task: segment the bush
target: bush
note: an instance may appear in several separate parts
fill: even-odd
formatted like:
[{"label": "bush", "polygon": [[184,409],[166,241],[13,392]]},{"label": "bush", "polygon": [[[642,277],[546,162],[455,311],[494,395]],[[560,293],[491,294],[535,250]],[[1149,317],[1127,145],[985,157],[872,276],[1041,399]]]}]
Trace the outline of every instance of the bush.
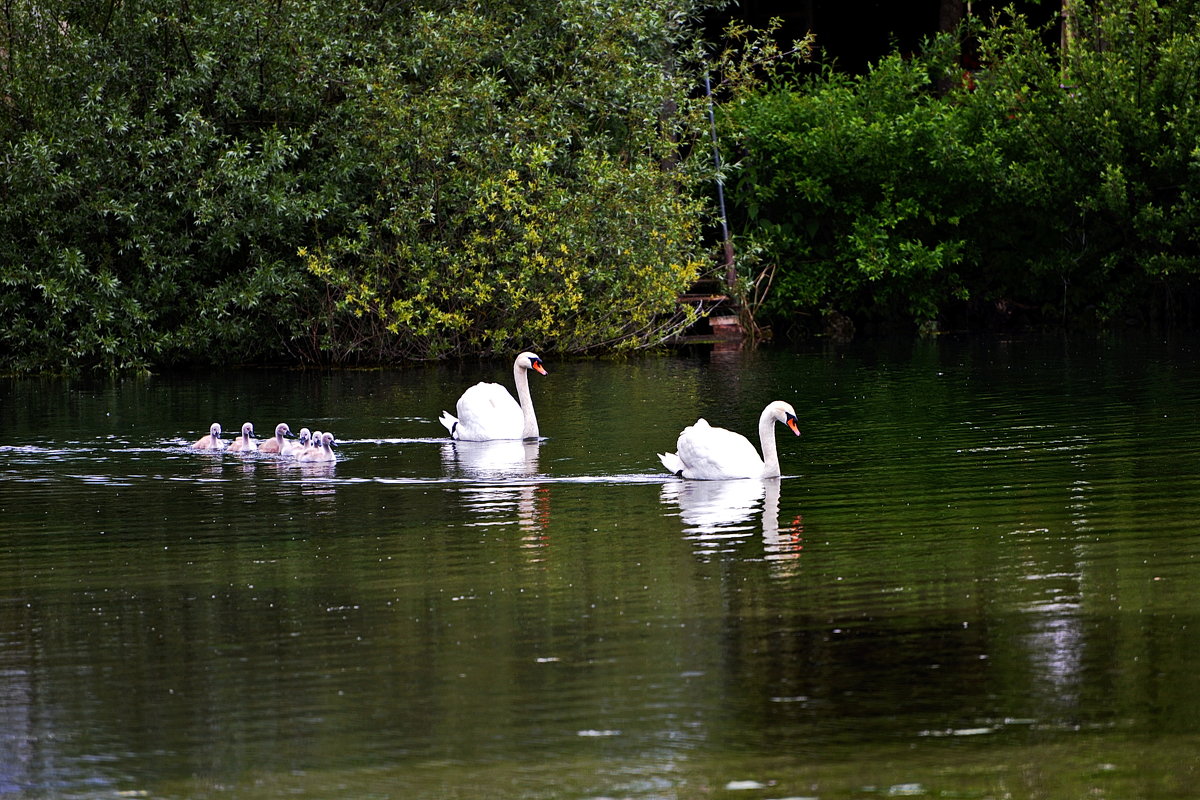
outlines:
[{"label": "bush", "polygon": [[262,360],[367,361],[537,347],[568,350],[647,342],[701,262],[698,227],[706,212],[693,193],[701,163],[678,154],[700,123],[686,96],[693,81],[674,59],[694,45],[691,0],[649,10],[630,2],[457,3],[389,4],[196,0],[174,6],[135,0],[114,4],[15,2],[0,11],[0,307],[8,323],[0,332],[0,371],[141,370],[154,365]]},{"label": "bush", "polygon": [[0,311],[10,323],[0,332],[0,368],[18,371],[145,368],[152,363],[183,360],[228,361],[279,352],[280,333],[296,323],[298,299],[312,287],[293,255],[297,228],[324,215],[325,174],[314,153],[326,111],[320,86],[297,75],[321,70],[291,47],[316,20],[301,7],[284,14],[260,4],[191,3],[175,11],[160,12],[161,4],[129,2],[117,6],[85,4],[54,9],[25,3],[8,4],[2,38],[0,141]]},{"label": "bush", "polygon": [[393,67],[359,73],[350,88],[362,139],[355,146],[373,154],[371,194],[355,209],[355,225],[304,250],[310,271],[335,289],[334,313],[363,321],[360,341],[331,343],[339,353],[365,352],[419,358],[512,350],[520,341],[563,352],[655,342],[660,317],[695,278],[703,261],[700,226],[708,211],[696,192],[703,162],[680,154],[680,143],[696,138],[701,121],[687,97],[691,72],[669,68],[687,46],[685,21],[669,10],[615,8],[583,1],[425,11],[414,15],[412,48],[383,60]]},{"label": "bush", "polygon": [[920,318],[935,314],[940,304],[964,291],[957,270],[971,245],[964,221],[980,212],[995,176],[995,154],[966,135],[964,116],[932,94],[927,67],[892,55],[861,79],[826,71],[797,88],[776,88],[728,109],[725,119],[744,154],[729,194],[755,237],[766,243],[771,257],[782,265],[764,310],[775,317],[795,309],[831,305],[858,313],[894,314]]},{"label": "bush", "polygon": [[1184,8],[1165,8],[1144,0],[1128,11],[1092,10],[1074,4],[1087,22],[1065,59],[1020,17],[998,18],[976,33],[984,68],[965,76],[956,65],[959,41],[945,36],[930,42],[919,58],[886,57],[865,76],[851,78],[828,71],[807,79],[783,82],[726,109],[723,136],[737,141],[743,157],[729,195],[740,212],[749,252],[759,249],[778,270],[763,310],[778,320],[832,307],[866,320],[914,325],[951,321],[980,323],[1017,308],[1032,309],[1038,318],[1065,321],[1087,316],[1101,322],[1174,309],[1174,322],[1190,322],[1179,314],[1197,268],[1198,91],[1194,76],[1200,50],[1200,28]]}]

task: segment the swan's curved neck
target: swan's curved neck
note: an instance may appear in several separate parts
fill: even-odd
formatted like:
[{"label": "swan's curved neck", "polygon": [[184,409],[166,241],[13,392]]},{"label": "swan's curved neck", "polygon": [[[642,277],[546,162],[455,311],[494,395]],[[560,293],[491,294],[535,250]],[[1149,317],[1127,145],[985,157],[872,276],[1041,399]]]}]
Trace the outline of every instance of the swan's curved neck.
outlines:
[{"label": "swan's curved neck", "polygon": [[538,438],[539,434],[539,428],[530,393],[528,380],[528,370],[518,364],[514,364],[513,371],[518,398],[524,419],[522,439]]},{"label": "swan's curved neck", "polygon": [[761,477],[766,478],[772,478],[779,477],[781,473],[774,429],[774,417],[770,406],[761,413],[758,427],[763,460],[764,464],[764,470]]}]

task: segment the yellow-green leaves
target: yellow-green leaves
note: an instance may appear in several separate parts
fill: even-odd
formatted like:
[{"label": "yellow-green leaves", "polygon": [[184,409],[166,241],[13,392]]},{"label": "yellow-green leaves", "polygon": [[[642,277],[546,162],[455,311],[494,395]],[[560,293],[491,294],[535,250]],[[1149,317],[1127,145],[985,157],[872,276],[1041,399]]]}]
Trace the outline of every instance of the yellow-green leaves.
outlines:
[{"label": "yellow-green leaves", "polygon": [[646,332],[671,321],[675,294],[685,287],[702,253],[699,152],[689,146],[705,128],[690,95],[697,83],[679,59],[694,48],[697,2],[681,0],[650,6],[630,0],[532,0],[518,4],[447,1],[394,3],[198,0],[168,8],[148,0],[112,4],[14,4],[0,35],[0,99],[0,311],[9,322],[0,333],[0,370],[112,370],[134,365],[277,358],[341,363],[525,348],[575,350],[650,340]]},{"label": "yellow-green leaves", "polygon": [[659,332],[681,322],[674,305],[704,263],[700,156],[681,155],[681,145],[703,132],[701,111],[686,96],[693,85],[670,66],[680,32],[673,14],[615,2],[531,3],[516,11],[502,7],[459,9],[417,16],[418,40],[399,50],[351,91],[362,120],[362,150],[374,153],[375,200],[360,208],[357,233],[310,243],[307,270],[332,289],[335,309],[374,325],[367,344],[376,354],[426,358],[527,347],[564,351],[654,343]]}]

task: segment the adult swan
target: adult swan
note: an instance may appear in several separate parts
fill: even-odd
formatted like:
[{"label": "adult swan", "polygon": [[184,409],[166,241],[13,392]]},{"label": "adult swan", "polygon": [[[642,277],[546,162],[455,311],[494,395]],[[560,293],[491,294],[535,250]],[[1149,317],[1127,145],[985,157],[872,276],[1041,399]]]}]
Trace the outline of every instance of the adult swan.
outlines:
[{"label": "adult swan", "polygon": [[800,435],[795,412],[791,405],[782,401],[774,401],[766,406],[759,418],[758,430],[763,456],[761,457],[748,439],[742,435],[722,428],[711,426],[702,418],[682,431],[677,442],[677,452],[659,454],[660,461],[669,472],[686,479],[717,480],[752,478],[773,478],[781,476],[773,423],[778,422],[786,425],[795,435]]},{"label": "adult swan", "polygon": [[548,374],[539,356],[530,352],[522,352],[514,361],[513,372],[519,403],[499,384],[481,382],[467,389],[457,402],[458,418],[444,411],[440,420],[448,429],[452,438],[458,440],[477,441],[538,438],[539,430],[529,391],[528,373],[531,369],[543,375]]}]

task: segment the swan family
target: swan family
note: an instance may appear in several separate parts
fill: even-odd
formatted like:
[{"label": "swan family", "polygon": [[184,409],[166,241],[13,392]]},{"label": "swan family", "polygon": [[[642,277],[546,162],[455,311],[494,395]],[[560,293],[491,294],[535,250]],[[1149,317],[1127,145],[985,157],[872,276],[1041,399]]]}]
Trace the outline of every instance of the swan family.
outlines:
[{"label": "swan family", "polygon": [[254,430],[252,422],[245,422],[241,427],[240,435],[230,443],[221,438],[222,430],[219,423],[215,422],[210,426],[210,433],[192,444],[193,448],[198,450],[246,453],[254,452],[278,455],[300,461],[335,461],[336,457],[332,449],[335,443],[335,438],[332,433],[318,431],[312,432],[306,427],[300,429],[299,435],[293,435],[286,421],[276,425],[274,437],[259,443],[254,437]]},{"label": "swan family", "polygon": [[[768,404],[759,416],[758,430],[761,454],[745,436],[710,424],[703,418],[684,428],[677,439],[676,452],[657,454],[666,471],[681,478],[693,480],[723,480],[779,477],[781,473],[774,424],[781,423],[798,436],[800,432],[794,408],[786,402],[777,400]],[[541,358],[533,352],[521,352],[513,363],[513,377],[517,395],[516,401],[506,388],[496,383],[480,382],[468,388],[456,402],[457,417],[444,410],[439,420],[454,440],[477,441],[536,439],[540,434],[530,393],[528,372],[548,374]],[[278,423],[273,438],[260,443],[255,440],[252,422],[243,423],[238,437],[230,443],[221,438],[222,427],[214,421],[208,433],[192,445],[195,449],[269,453],[304,461],[335,461],[333,433],[311,432],[303,427],[296,442],[287,423]]]}]

